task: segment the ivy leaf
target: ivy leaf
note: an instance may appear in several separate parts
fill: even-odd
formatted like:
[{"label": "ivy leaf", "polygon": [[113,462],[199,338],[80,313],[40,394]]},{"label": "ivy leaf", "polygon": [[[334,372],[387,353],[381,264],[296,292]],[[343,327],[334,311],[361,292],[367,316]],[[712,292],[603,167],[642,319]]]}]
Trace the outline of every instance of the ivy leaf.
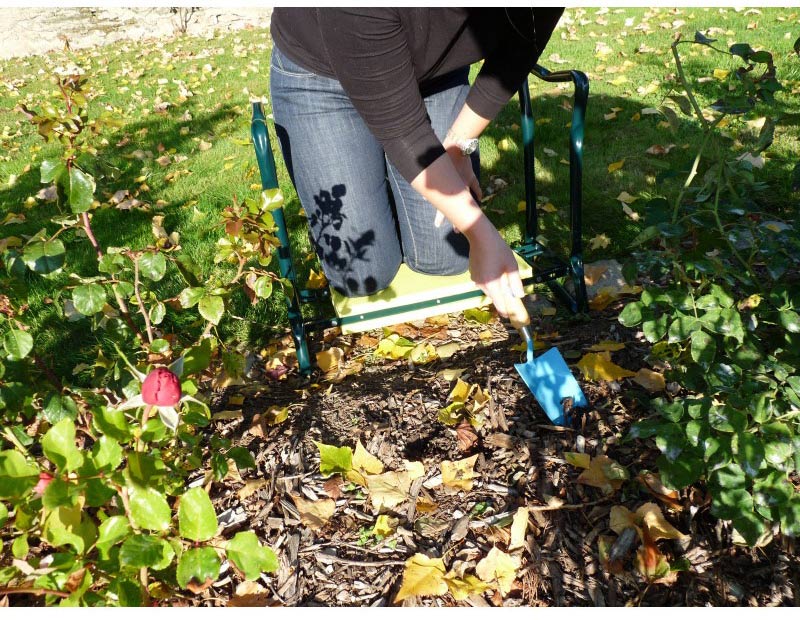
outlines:
[{"label": "ivy leaf", "polygon": [[198,310],[202,317],[217,326],[223,315],[225,306],[222,297],[215,295],[205,295],[198,301]]},{"label": "ivy leaf", "polygon": [[262,546],[255,534],[251,532],[238,532],[227,545],[226,549],[228,558],[245,576],[246,580],[254,580],[259,578],[261,572],[274,572],[278,570],[279,566],[275,553],[269,548]]},{"label": "ivy leaf", "polygon": [[423,554],[417,553],[406,561],[401,587],[393,602],[397,603],[411,596],[441,596],[448,592],[448,586],[444,580],[445,572],[444,561],[440,558],[430,558]]},{"label": "ivy leaf", "polygon": [[324,477],[336,473],[341,473],[346,474],[352,467],[352,463],[353,451],[348,447],[340,447],[314,442],[320,452],[320,472]]},{"label": "ivy leaf", "polygon": [[139,267],[142,275],[155,282],[159,281],[165,276],[167,264],[164,255],[158,252],[145,252],[139,259]]},{"label": "ivy leaf", "polygon": [[78,312],[86,316],[91,316],[103,310],[106,300],[106,295],[104,287],[96,283],[84,285],[80,285],[73,290],[73,304]]},{"label": "ivy leaf", "polygon": [[129,500],[132,520],[136,526],[145,529],[157,531],[165,531],[170,527],[171,510],[162,492],[150,487],[142,487],[138,485],[130,485],[129,490]]},{"label": "ivy leaf", "polygon": [[153,535],[136,534],[126,539],[120,548],[119,560],[120,564],[132,568],[151,568],[155,570],[161,570],[169,566],[175,554],[174,550],[168,541]]},{"label": "ivy leaf", "polygon": [[218,520],[212,503],[207,493],[203,488],[196,487],[191,489],[181,496],[178,511],[179,532],[181,536],[193,541],[204,541],[214,537],[218,528]]},{"label": "ivy leaf", "polygon": [[3,345],[8,357],[12,361],[18,361],[23,359],[32,351],[34,342],[31,335],[27,332],[16,329],[12,329],[7,332],[3,338]]},{"label": "ivy leaf", "polygon": [[186,588],[193,581],[202,586],[208,586],[218,577],[221,566],[220,560],[215,550],[209,547],[189,548],[179,559],[176,572],[176,579],[180,588]]},{"label": "ivy leaf", "polygon": [[22,454],[14,450],[0,451],[0,499],[15,499],[20,498],[37,484],[39,477],[39,469],[34,465],[29,463]]},{"label": "ivy leaf", "polygon": [[41,442],[44,455],[58,468],[59,472],[73,472],[82,465],[84,460],[83,455],[75,445],[75,425],[71,419],[67,418],[57,423],[46,433]]},{"label": "ivy leaf", "polygon": [[94,198],[94,193],[96,188],[94,180],[92,176],[85,173],[74,166],[69,170],[67,195],[70,206],[73,213],[82,213],[90,209]]}]

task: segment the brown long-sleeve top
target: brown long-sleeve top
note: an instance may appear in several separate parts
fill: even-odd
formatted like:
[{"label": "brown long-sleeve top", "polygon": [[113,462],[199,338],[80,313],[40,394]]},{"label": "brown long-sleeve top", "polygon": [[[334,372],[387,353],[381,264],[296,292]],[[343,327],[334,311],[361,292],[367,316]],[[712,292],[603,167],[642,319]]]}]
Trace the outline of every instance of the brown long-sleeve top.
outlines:
[{"label": "brown long-sleeve top", "polygon": [[276,45],[293,61],[312,72],[338,80],[367,125],[382,145],[389,159],[409,182],[445,151],[430,126],[423,100],[448,73],[481,60],[485,60],[466,99],[469,107],[484,118],[493,119],[520,86],[549,40],[563,8],[276,8],[272,17],[271,32]]}]

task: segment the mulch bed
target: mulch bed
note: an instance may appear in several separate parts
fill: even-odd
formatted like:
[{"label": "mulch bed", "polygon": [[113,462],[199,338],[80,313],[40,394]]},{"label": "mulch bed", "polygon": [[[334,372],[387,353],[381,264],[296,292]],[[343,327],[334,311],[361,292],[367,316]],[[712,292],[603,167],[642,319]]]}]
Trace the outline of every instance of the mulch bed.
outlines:
[{"label": "mulch bed", "polygon": [[[230,394],[246,394],[240,419],[216,422],[217,429],[253,453],[258,469],[213,485],[210,493],[223,520],[231,518],[226,537],[243,528],[252,529],[280,556],[280,570],[235,593],[242,579],[229,568],[212,587],[184,602],[203,605],[392,606],[401,584],[405,560],[416,553],[445,558],[445,564],[471,568],[494,546],[506,549],[510,518],[520,505],[532,508],[522,568],[511,592],[505,597],[491,590],[458,603],[450,595],[408,599],[399,604],[430,606],[731,606],[797,605],[800,598],[798,554],[792,541],[778,537],[762,548],[752,550],[732,544],[729,526],[711,516],[709,500],[701,486],[680,492],[681,511],[662,509],[669,522],[691,537],[683,541],[662,540],[658,547],[672,561],[684,558],[692,568],[674,574],[673,583],[647,583],[634,569],[635,546],[623,559],[625,573],[611,576],[598,561],[598,535],[609,534],[609,510],[618,504],[631,510],[656,499],[633,479],[641,470],[652,470],[659,450],[644,442],[623,442],[628,427],[645,412],[639,403],[644,391],[632,382],[580,382],[591,407],[573,412],[571,428],[552,426],[512,366],[522,355],[510,348],[520,337],[497,319],[483,326],[452,315],[449,326],[424,330],[434,345],[453,340],[464,345],[453,357],[422,366],[370,357],[380,332],[349,336],[327,335],[324,347],[340,346],[364,368],[333,383],[318,375],[308,380],[291,371],[280,380],[269,379],[257,366],[249,385],[229,387],[217,394],[217,409],[225,409]],[[400,520],[396,533],[381,542],[367,534],[377,518],[363,493],[326,480],[319,472],[319,453],[314,441],[354,447],[357,439],[389,469],[398,469],[404,460],[424,462],[427,479],[437,474],[439,463],[478,454],[479,480],[470,491],[449,492],[444,486],[412,485],[412,498],[389,513]],[[613,356],[615,363],[635,371],[646,365],[647,343],[617,322],[621,302],[582,320],[566,315],[534,319],[536,333],[551,334],[551,340],[573,364],[579,352],[602,340],[618,340],[627,346]],[[466,368],[462,379],[488,390],[492,397],[486,425],[478,431],[477,443],[465,452],[459,448],[455,430],[436,420],[454,384],[437,375],[441,369]],[[562,458],[565,450],[607,455],[627,468],[632,480],[611,496],[575,481],[580,472]],[[314,499],[334,496],[338,508],[325,527],[315,532],[301,523],[291,495]],[[274,406],[289,407],[289,419],[275,426],[253,425],[253,418]],[[419,513],[415,499],[422,496],[436,506],[432,512]],[[247,481],[264,480],[262,487],[248,495],[241,491]],[[560,509],[544,509],[552,497],[564,502]]]}]

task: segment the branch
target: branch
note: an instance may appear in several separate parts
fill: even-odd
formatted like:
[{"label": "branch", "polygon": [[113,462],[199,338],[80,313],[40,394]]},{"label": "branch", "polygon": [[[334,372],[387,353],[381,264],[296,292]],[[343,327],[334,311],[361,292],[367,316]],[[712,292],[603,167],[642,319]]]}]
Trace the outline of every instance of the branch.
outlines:
[{"label": "branch", "polygon": [[149,316],[144,305],[144,303],[141,297],[139,286],[140,286],[139,269],[139,257],[130,255],[134,262],[135,271],[134,292],[140,312],[144,319],[149,343],[152,344],[154,340],[154,336],[152,327]]},{"label": "branch", "polygon": [[31,594],[37,596],[51,595],[63,598],[69,598],[70,594],[56,590],[41,588],[34,588],[23,587],[19,588],[0,588],[0,596],[4,595],[25,594]]}]

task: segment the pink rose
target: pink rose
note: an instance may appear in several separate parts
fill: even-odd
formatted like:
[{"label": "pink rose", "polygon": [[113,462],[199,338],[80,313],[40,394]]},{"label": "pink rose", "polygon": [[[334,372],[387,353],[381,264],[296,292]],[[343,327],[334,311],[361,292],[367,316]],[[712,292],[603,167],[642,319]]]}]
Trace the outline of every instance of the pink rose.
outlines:
[{"label": "pink rose", "polygon": [[47,487],[52,481],[55,478],[47,472],[40,472],[39,480],[33,490],[35,494],[42,495]]},{"label": "pink rose", "polygon": [[145,379],[142,385],[142,399],[147,405],[172,407],[177,406],[181,398],[181,386],[178,377],[168,369],[163,367],[159,367],[152,370]]}]

